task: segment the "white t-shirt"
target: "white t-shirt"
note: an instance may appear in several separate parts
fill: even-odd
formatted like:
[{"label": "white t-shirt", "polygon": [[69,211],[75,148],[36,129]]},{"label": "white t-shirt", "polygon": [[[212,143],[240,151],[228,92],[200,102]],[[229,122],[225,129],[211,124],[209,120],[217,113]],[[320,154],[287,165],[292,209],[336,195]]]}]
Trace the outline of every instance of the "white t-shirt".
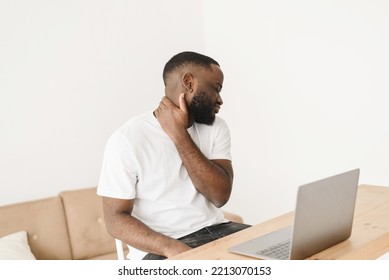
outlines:
[{"label": "white t-shirt", "polygon": [[[123,199],[135,199],[132,215],[155,231],[174,238],[179,238],[207,226],[220,223],[225,221],[222,211],[211,203],[195,189],[191,180],[174,144],[162,128],[151,111],[130,120],[112,134],[108,142],[105,150],[100,180],[97,193],[102,196]],[[225,122],[217,116],[212,126],[194,123],[188,130],[191,137],[204,155],[209,159],[226,159],[231,160],[230,149],[231,144],[229,130]],[[141,259],[146,253],[130,247],[130,259]]]}]

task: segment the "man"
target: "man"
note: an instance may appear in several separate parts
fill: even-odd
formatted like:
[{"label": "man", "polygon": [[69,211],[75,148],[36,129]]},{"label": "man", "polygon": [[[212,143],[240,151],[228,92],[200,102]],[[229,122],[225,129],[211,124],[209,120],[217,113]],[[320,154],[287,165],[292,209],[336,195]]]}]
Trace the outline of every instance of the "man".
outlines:
[{"label": "man", "polygon": [[163,73],[165,88],[165,95],[155,110],[132,119],[114,133],[108,141],[104,157],[98,192],[103,198],[105,220],[109,233],[130,246],[130,259],[162,259],[170,257],[247,227],[246,225],[229,222],[224,219],[223,213],[220,209],[230,198],[233,180],[233,172],[230,153],[230,136],[228,128],[222,119],[215,116],[223,103],[220,93],[223,83],[223,74],[218,63],[211,58],[194,52],[183,52],[172,57],[165,66]]}]

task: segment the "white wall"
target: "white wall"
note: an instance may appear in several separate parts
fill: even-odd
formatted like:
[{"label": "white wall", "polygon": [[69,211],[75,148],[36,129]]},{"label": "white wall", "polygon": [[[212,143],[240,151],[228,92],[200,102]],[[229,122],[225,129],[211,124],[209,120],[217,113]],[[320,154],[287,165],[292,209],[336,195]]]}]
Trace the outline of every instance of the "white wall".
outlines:
[{"label": "white wall", "polygon": [[293,209],[296,185],[355,167],[361,167],[361,182],[389,186],[388,115],[385,96],[389,88],[387,81],[389,65],[388,4],[384,1],[302,1],[257,1],[251,0],[237,1],[219,0],[194,2],[189,0],[149,1],[86,1],[13,0],[0,3],[0,205],[57,194],[63,190],[97,185],[104,145],[110,133],[130,117],[155,107],[163,93],[161,73],[165,61],[178,51],[189,49],[209,54],[221,63],[225,76],[223,95],[225,103],[220,113],[228,122],[232,131],[235,180],[233,196],[226,209],[239,213],[250,223],[255,223]]},{"label": "white wall", "polygon": [[219,58],[225,73],[225,83],[223,89],[224,105],[221,112],[230,125],[233,137],[233,152],[236,177],[233,196],[227,207],[233,211],[242,213],[248,222],[255,223],[293,209],[296,189],[298,185],[356,167],[361,167],[360,183],[389,186],[389,128],[388,121],[389,65],[389,5],[387,1],[355,1],[333,0],[309,1],[299,0],[257,1],[253,0],[237,1],[214,0],[204,2],[205,29],[207,50]]},{"label": "white wall", "polygon": [[154,109],[163,95],[162,69],[167,60],[177,52],[188,49],[204,52],[204,37],[201,5],[192,5],[191,1],[174,0],[162,1],[123,1],[84,0],[62,1],[41,0],[36,1],[13,0],[0,2],[0,193],[0,205],[54,195],[65,189],[75,189],[97,185],[104,146],[109,135],[127,119],[141,112]]}]

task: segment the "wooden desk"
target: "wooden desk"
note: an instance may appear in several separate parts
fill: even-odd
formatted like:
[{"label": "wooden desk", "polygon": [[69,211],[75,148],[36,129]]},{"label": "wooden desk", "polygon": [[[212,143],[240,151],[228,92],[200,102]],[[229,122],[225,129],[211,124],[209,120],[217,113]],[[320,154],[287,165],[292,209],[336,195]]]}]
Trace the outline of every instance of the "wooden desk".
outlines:
[{"label": "wooden desk", "polygon": [[[312,256],[308,259],[343,259],[354,260],[375,259],[389,250],[389,188],[376,186],[360,185],[358,192],[352,232],[351,237],[347,240]],[[248,260],[253,258],[240,255],[228,252],[228,248],[232,246],[291,224],[293,220],[293,213],[291,212],[281,216],[212,242],[178,255],[170,259],[187,259],[208,260],[212,259],[237,260]]]}]

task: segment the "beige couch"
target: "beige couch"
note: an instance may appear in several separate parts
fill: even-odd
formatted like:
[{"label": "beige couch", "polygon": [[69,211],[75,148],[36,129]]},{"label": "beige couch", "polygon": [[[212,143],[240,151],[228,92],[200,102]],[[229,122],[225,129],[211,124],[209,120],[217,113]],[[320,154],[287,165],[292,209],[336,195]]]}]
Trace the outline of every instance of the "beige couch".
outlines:
[{"label": "beige couch", "polygon": [[[107,233],[103,218],[102,203],[102,198],[96,195],[96,187],[70,191],[65,191],[54,197],[4,206],[0,207],[0,237],[2,237],[18,231],[26,231],[28,236],[28,243],[35,258],[43,260],[69,260],[100,259],[104,260],[117,259],[116,247],[114,239]],[[239,216],[229,213],[225,213],[226,218],[234,221],[241,222],[242,220]]]},{"label": "beige couch", "polygon": [[39,200],[31,201],[0,207],[0,236],[4,236],[11,233],[23,230],[28,232],[28,242],[31,248],[33,255],[38,259],[43,259],[48,260],[52,259],[67,260],[73,259],[77,260],[86,259],[116,259],[116,249],[114,239],[107,233],[104,222],[103,217],[101,198],[96,195],[96,188],[89,188],[78,190],[61,192],[58,196]]}]

